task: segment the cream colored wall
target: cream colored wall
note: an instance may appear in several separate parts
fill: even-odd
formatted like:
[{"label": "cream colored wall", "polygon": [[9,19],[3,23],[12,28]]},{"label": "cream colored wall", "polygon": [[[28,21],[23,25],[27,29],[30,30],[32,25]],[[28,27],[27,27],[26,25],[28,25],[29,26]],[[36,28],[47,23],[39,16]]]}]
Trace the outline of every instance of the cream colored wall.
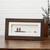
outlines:
[{"label": "cream colored wall", "polygon": [[42,13],[43,13],[41,9],[41,7],[43,7],[47,9],[47,0],[0,0],[0,35],[5,35],[5,18],[28,18],[39,19],[43,19]]}]

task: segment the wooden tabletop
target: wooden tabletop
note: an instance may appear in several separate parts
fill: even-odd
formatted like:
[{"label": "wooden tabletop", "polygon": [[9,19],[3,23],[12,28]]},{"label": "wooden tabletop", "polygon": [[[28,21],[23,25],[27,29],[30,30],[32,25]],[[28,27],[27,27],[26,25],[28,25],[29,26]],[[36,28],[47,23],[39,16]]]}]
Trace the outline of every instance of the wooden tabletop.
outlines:
[{"label": "wooden tabletop", "polygon": [[0,49],[50,49],[50,39],[46,38],[45,39],[44,41],[24,41],[20,40],[22,41],[18,40],[5,40],[5,37],[4,36],[0,36]]}]

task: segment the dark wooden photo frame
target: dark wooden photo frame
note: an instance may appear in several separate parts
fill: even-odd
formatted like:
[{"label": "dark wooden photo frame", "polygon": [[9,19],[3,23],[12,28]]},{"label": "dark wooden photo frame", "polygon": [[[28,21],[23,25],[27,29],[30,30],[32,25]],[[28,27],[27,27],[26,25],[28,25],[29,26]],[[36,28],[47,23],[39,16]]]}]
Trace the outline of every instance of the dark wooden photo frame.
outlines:
[{"label": "dark wooden photo frame", "polygon": [[[5,32],[5,39],[8,40],[44,40],[44,20],[42,19],[13,19],[9,18],[11,19],[6,19]],[[40,29],[41,33],[40,31],[41,36],[40,37],[28,36],[10,36],[8,35],[9,31],[9,22],[21,22],[26,23],[24,22],[28,23],[32,23],[30,22],[35,23],[41,23],[41,31]],[[10,31],[11,31],[11,30],[10,29]]]}]

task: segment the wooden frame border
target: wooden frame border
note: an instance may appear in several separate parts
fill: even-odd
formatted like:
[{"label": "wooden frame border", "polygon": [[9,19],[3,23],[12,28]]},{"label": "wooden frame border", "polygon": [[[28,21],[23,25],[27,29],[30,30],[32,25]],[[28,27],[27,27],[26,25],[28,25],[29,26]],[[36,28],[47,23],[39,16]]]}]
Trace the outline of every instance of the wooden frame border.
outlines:
[{"label": "wooden frame border", "polygon": [[[8,40],[44,40],[44,20],[42,19],[14,19],[8,18],[10,19],[6,19],[5,32],[5,39]],[[23,37],[19,36],[8,36],[8,32],[9,22],[41,22],[41,37],[27,37],[21,36]]]}]

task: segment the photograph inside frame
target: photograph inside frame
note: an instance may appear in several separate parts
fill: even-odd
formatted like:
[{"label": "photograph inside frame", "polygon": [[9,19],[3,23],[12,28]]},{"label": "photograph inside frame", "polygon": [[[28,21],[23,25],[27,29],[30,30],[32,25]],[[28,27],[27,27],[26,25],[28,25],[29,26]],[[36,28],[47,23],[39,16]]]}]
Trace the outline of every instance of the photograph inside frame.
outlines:
[{"label": "photograph inside frame", "polygon": [[[40,37],[41,36],[40,32],[41,34],[41,23],[39,22],[37,23],[33,22],[29,23],[31,22],[9,22],[9,29],[8,33],[9,31],[8,35],[11,36],[29,36]],[[11,31],[10,32],[10,30],[11,30]]]}]

